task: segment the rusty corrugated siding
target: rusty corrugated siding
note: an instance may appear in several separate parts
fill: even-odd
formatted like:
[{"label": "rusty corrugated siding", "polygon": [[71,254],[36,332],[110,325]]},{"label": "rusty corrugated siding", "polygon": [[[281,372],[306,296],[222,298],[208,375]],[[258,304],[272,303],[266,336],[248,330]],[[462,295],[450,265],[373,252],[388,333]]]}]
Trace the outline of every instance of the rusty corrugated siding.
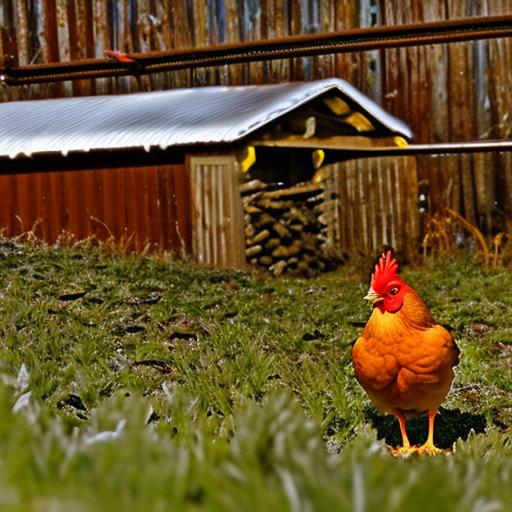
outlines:
[{"label": "rusty corrugated siding", "polygon": [[245,240],[243,220],[243,209],[240,191],[240,174],[235,156],[199,156],[190,158],[188,162],[191,179],[192,201],[192,255],[200,262],[226,268],[236,268],[241,269],[245,267]]},{"label": "rusty corrugated siding", "polygon": [[189,178],[184,165],[165,165],[157,167],[143,167],[116,169],[99,169],[76,171],[39,172],[13,175],[0,175],[0,193],[3,201],[0,210],[0,227],[6,236],[15,236],[32,230],[35,235],[51,243],[55,241],[62,235],[71,235],[79,241],[91,237],[101,240],[110,240],[127,250],[172,251],[178,253],[189,253],[191,248],[190,211],[190,193]]},{"label": "rusty corrugated siding", "polygon": [[[506,139],[512,137],[512,96],[509,92],[512,88],[512,38],[502,38],[474,42],[391,50],[385,52],[385,71],[381,79],[384,84],[383,104],[387,110],[410,123],[418,143],[490,139]],[[495,153],[458,156],[418,157],[418,177],[422,190],[428,194],[430,211],[435,211],[445,206],[449,206],[488,234],[502,229],[506,219],[512,219],[512,155]],[[382,22],[388,25],[478,16],[507,14],[512,12],[512,0],[474,2],[455,0],[437,0],[421,3],[410,0],[386,2],[382,14]]]},{"label": "rusty corrugated siding", "polygon": [[[71,0],[59,12],[58,31],[45,11],[55,2],[40,0],[19,1],[6,2],[0,17],[0,54],[14,54],[20,62],[46,62],[57,56],[62,60],[79,57],[100,57],[105,46],[128,52],[202,47],[225,42],[249,41],[299,34],[327,32],[372,25],[392,25],[449,19],[507,14],[512,13],[512,0],[430,0],[424,3],[413,0],[393,0],[382,2],[343,0],[291,0],[287,2],[269,2],[261,0],[225,0],[222,4],[184,0],[164,0],[157,2],[142,0],[124,0],[120,2]],[[100,79],[62,88],[54,84],[17,88],[0,88],[0,101],[27,98],[100,92],[122,92],[220,84],[240,85],[316,79],[335,76],[343,78],[410,125],[418,143],[510,138],[512,134],[512,37],[493,40],[332,55],[181,71],[139,78]],[[428,187],[432,210],[446,203],[483,228],[492,224],[493,215],[512,219],[512,154],[506,153],[486,156],[418,158],[418,179]],[[447,202],[445,192],[450,186],[454,192]],[[113,6],[111,16],[103,16],[109,4]]]},{"label": "rusty corrugated siding", "polygon": [[[341,0],[295,0],[275,3],[259,0],[225,1],[222,9],[216,4],[194,2],[192,10],[188,0],[152,2],[137,0],[110,3],[106,0],[87,2],[72,0],[55,16],[55,1],[36,0],[29,2],[7,2],[0,17],[0,53],[16,55],[20,63],[93,56],[101,57],[103,49],[110,47],[128,52],[202,47],[225,42],[249,41],[304,33],[327,32],[377,24],[390,25],[475,16],[498,15],[512,12],[512,0],[490,1],[432,0],[422,3],[415,0],[395,0],[384,2]],[[512,126],[508,112],[512,111],[511,94],[512,43],[510,37],[496,40],[334,55],[235,65],[226,67],[168,73],[153,77],[88,81],[61,89],[58,84],[0,90],[0,100],[63,94],[88,94],[98,92],[122,92],[163,88],[225,84],[265,83],[342,76],[411,126],[419,143],[510,137]],[[510,169],[510,154],[489,159],[474,157],[463,160],[423,159],[419,164],[420,179],[429,181],[434,198],[440,197],[446,185],[443,175],[448,173],[452,182],[464,177],[465,212],[471,220],[487,214],[492,200],[498,200],[500,206],[512,212],[512,171],[500,171],[498,182],[492,185],[487,176],[491,167]],[[472,186],[472,182],[487,183],[489,189],[483,196]]]},{"label": "rusty corrugated siding", "polygon": [[333,165],[326,174],[326,197],[336,197],[329,235],[334,246],[349,253],[358,252],[365,254],[373,254],[381,250],[387,244],[412,257],[419,244],[420,226],[417,198],[418,192],[416,161],[414,157],[380,158],[353,160]]}]

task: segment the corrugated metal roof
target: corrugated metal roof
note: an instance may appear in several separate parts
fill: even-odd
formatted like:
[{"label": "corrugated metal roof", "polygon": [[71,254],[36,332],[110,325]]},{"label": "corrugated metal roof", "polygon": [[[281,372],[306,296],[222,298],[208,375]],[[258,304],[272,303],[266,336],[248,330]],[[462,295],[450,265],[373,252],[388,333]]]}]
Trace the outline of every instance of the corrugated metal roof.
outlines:
[{"label": "corrugated metal roof", "polygon": [[361,110],[391,132],[410,138],[412,134],[407,125],[392,116],[348,83],[340,79],[328,79],[318,81],[256,86],[217,86],[111,96],[99,96],[0,103],[0,156],[13,158],[55,152],[66,154],[77,151],[141,148],[148,150],[152,147],[166,148],[176,146],[212,143],[231,143],[241,139],[265,125],[328,91],[334,90],[358,104]]}]

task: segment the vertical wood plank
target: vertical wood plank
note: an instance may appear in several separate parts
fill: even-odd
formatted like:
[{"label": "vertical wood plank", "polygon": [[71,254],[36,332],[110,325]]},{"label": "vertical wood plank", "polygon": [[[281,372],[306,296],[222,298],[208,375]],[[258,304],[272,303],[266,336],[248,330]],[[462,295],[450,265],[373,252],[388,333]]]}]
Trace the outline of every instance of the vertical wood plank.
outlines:
[{"label": "vertical wood plank", "polygon": [[28,11],[27,0],[17,0],[16,5],[16,17],[15,21],[16,25],[16,32],[18,51],[18,63],[21,65],[28,65],[30,61],[29,39],[30,40],[29,28]]},{"label": "vertical wood plank", "polygon": [[192,207],[192,254],[199,263],[212,264],[227,268],[245,268],[245,239],[243,221],[243,209],[238,180],[238,166],[235,159],[231,154],[225,156],[198,156],[190,157],[187,164],[194,199]]}]

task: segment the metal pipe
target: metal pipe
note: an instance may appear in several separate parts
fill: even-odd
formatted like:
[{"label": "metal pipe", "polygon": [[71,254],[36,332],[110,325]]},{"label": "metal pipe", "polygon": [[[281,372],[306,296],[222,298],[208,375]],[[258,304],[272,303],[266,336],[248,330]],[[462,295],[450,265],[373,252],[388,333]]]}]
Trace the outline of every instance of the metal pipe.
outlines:
[{"label": "metal pipe", "polygon": [[426,23],[354,29],[335,33],[294,36],[267,41],[247,42],[235,44],[226,44],[204,48],[128,54],[124,60],[91,59],[23,66],[16,66],[9,55],[0,60],[0,81],[12,85],[128,75],[139,75],[165,71],[248,62],[328,54],[443,43],[512,36],[512,14],[502,16],[470,18]]},{"label": "metal pipe", "polygon": [[407,146],[394,148],[390,147],[382,148],[370,148],[365,151],[361,150],[360,153],[366,153],[370,156],[399,156],[422,155],[433,155],[462,154],[486,152],[508,152],[512,151],[512,140],[490,140],[488,141],[474,141],[443,143],[421,144],[411,144]]},{"label": "metal pipe", "polygon": [[342,144],[328,143],[322,144],[319,139],[312,140],[292,140],[288,139],[280,140],[270,140],[261,141],[254,141],[250,142],[256,147],[263,147],[305,149],[311,150],[320,149],[326,151],[358,153],[362,155],[374,156],[393,155],[407,155],[428,154],[435,155],[465,153],[486,152],[512,151],[512,140],[501,139],[497,140],[469,141],[441,143],[411,144],[404,146],[374,145],[376,146],[349,146],[347,142]]}]

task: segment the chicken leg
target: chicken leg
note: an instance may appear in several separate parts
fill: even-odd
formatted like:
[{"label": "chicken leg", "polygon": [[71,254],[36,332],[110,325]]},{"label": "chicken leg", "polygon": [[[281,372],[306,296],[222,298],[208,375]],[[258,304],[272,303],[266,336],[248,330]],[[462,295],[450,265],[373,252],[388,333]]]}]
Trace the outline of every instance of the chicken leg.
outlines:
[{"label": "chicken leg", "polygon": [[437,414],[437,409],[432,409],[428,411],[428,436],[426,442],[421,446],[417,449],[418,455],[435,455],[443,452],[443,450],[438,448],[434,445],[434,426],[435,418]]},{"label": "chicken leg", "polygon": [[418,451],[418,446],[411,446],[407,435],[406,428],[406,421],[405,417],[403,413],[400,409],[396,409],[394,414],[398,420],[400,428],[402,439],[402,445],[395,448],[390,447],[391,452],[394,456],[399,457],[409,456],[409,455]]}]

